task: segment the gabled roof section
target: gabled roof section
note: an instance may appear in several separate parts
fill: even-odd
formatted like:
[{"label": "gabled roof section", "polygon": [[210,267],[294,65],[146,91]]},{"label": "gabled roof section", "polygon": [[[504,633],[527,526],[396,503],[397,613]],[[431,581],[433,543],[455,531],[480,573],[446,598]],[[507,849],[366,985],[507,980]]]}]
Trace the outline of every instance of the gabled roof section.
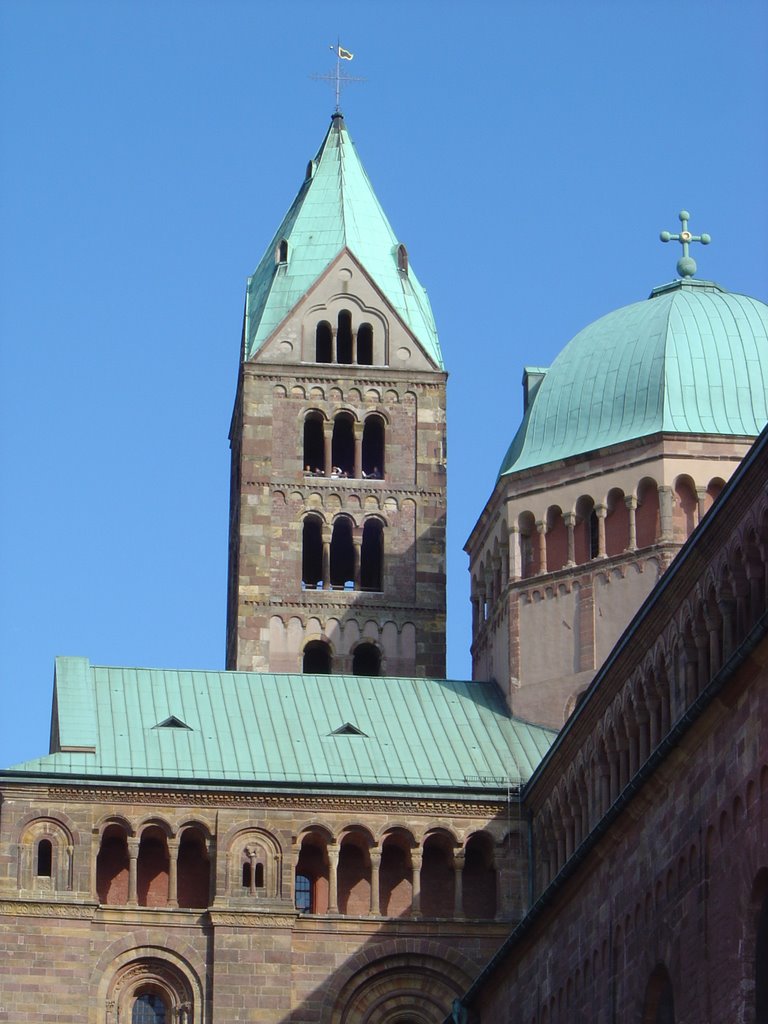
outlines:
[{"label": "gabled roof section", "polygon": [[[335,114],[317,156],[310,162],[305,180],[247,286],[244,359],[251,359],[281,322],[340,252],[347,249],[353,254],[438,368],[444,368],[435,323],[427,294],[410,267],[404,270],[398,268],[398,240],[376,196],[347,130],[342,114]],[[281,260],[281,243],[287,243],[287,259]]]},{"label": "gabled roof section", "polygon": [[[527,781],[555,737],[555,732],[512,718],[495,683],[412,678],[373,678],[338,675],[296,675],[95,667],[83,658],[57,661],[56,688],[60,734],[67,741],[47,756],[11,768],[27,777],[65,777],[87,780],[104,779],[161,784],[165,779],[192,785],[250,785],[403,790],[413,788],[431,792],[498,790]],[[157,723],[171,717],[170,708],[189,728],[157,728]],[[361,742],[339,742],[340,735],[350,735],[362,732]],[[88,740],[92,753],[82,750]]]}]

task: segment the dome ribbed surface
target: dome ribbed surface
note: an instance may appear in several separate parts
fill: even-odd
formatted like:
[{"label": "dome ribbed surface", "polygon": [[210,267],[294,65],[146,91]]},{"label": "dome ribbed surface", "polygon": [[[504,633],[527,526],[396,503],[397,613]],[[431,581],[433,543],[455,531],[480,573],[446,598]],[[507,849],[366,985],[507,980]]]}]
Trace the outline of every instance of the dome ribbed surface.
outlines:
[{"label": "dome ribbed surface", "polygon": [[547,370],[500,468],[500,476],[659,432],[756,436],[768,422],[768,305],[747,296],[730,293],[709,282],[680,282],[655,290],[650,299],[621,308],[592,323],[573,338]]}]

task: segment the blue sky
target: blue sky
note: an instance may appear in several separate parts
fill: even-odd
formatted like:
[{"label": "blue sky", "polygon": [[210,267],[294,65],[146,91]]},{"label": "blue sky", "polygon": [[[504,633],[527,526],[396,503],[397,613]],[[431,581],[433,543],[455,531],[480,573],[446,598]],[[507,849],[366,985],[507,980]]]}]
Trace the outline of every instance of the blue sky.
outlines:
[{"label": "blue sky", "polygon": [[762,2],[626,2],[362,3],[146,2],[5,0],[0,7],[0,539],[0,765],[47,751],[53,658],[73,653],[103,664],[207,668],[223,667],[228,499],[228,426],[234,398],[245,283],[289,205],[326,130],[333,103],[330,87],[309,77],[332,69],[329,45],[337,38],[356,55],[347,71],[367,78],[342,97],[347,124],[378,195],[432,299],[449,377],[449,675],[469,675],[468,585],[463,544],[493,486],[498,466],[520,419],[522,365],[546,365],[586,323],[673,278],[677,251],[657,241],[660,229],[678,230],[677,211],[688,208],[694,233],[710,232],[714,243],[698,254],[699,276],[768,300],[768,5]]}]

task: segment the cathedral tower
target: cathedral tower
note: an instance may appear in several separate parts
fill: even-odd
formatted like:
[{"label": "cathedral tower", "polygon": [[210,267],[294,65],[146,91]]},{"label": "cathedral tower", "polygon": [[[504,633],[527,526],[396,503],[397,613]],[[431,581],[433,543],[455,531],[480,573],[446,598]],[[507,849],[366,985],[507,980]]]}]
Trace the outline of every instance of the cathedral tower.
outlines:
[{"label": "cathedral tower", "polygon": [[294,201],[247,286],[240,372],[230,437],[232,454],[227,641],[227,668],[284,672],[324,672],[400,676],[443,676],[445,669],[445,372],[429,300],[409,265],[408,252],[391,228],[355,150],[341,114],[337,113]]},{"label": "cathedral tower", "polygon": [[[466,544],[470,565],[473,614],[473,678],[497,680],[507,693],[512,714],[559,729],[643,601],[718,495],[768,418],[768,307],[760,301],[691,277],[696,265],[686,254],[678,264],[679,279],[654,289],[648,299],[610,313],[575,335],[549,368],[527,367],[523,374],[524,418],[505,456],[494,491]],[[692,650],[707,637],[703,624],[684,641]],[[674,239],[693,240],[687,229]]]}]

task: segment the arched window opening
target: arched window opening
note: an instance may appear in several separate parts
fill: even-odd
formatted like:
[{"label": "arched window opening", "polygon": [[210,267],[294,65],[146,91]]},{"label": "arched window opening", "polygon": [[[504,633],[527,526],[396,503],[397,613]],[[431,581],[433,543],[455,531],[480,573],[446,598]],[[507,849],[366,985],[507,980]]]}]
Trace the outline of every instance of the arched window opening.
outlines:
[{"label": "arched window opening", "polygon": [[410,914],[412,908],[413,890],[412,880],[413,874],[410,848],[403,842],[391,839],[384,842],[380,867],[380,907],[382,915],[389,917],[402,917]]},{"label": "arched window opening", "polygon": [[354,419],[349,413],[340,413],[334,420],[332,440],[332,466],[329,474],[334,477],[354,477],[355,457]]},{"label": "arched window opening", "polygon": [[355,562],[352,521],[343,516],[334,521],[330,550],[330,566],[331,586],[335,589],[354,589],[355,569]]},{"label": "arched window opening", "polygon": [[547,568],[548,572],[557,571],[565,566],[568,556],[568,535],[561,509],[557,506],[551,506],[547,512],[547,527],[546,538]]},{"label": "arched window opening", "polygon": [[397,252],[397,260],[398,270],[407,274],[409,265],[408,260],[408,254],[405,245],[401,243],[398,245]]},{"label": "arched window opening", "polygon": [[357,334],[357,363],[360,365],[373,365],[373,329],[371,324],[364,323],[359,326]]},{"label": "arched window opening", "polygon": [[583,495],[577,501],[575,506],[574,549],[574,556],[576,564],[584,564],[594,557],[591,553],[591,516],[594,509],[594,500],[589,496]]},{"label": "arched window opening", "polygon": [[331,363],[333,359],[332,329],[330,324],[326,321],[320,321],[316,328],[316,333],[315,358],[317,363]]},{"label": "arched window opening", "polygon": [[170,859],[165,835],[159,827],[151,826],[142,833],[139,848],[137,870],[137,884],[138,902],[140,906],[157,907],[166,906],[168,899],[168,888]]},{"label": "arched window opening", "polygon": [[493,919],[496,913],[496,872],[493,862],[493,843],[488,835],[473,835],[466,844],[463,872],[463,909],[468,918]]},{"label": "arched window opening", "polygon": [[167,1004],[161,995],[154,993],[145,993],[136,997],[133,1004],[131,1020],[131,1024],[167,1024]]},{"label": "arched window opening", "polygon": [[610,556],[624,552],[629,547],[629,511],[625,502],[624,492],[619,489],[612,489],[609,493],[607,499],[607,514],[605,522],[606,554]]},{"label": "arched window opening", "polygon": [[663,964],[659,964],[652,973],[647,986],[642,1020],[642,1024],[675,1024],[674,1003],[672,986],[668,971]]},{"label": "arched window opening", "polygon": [[768,893],[762,901],[757,920],[755,954],[755,1024],[768,1024]]},{"label": "arched window opening", "polygon": [[453,851],[448,839],[440,836],[429,836],[424,843],[421,876],[421,910],[424,917],[450,918],[454,917],[454,897],[455,893]]},{"label": "arched window opening", "polygon": [[330,674],[331,670],[331,655],[329,645],[325,642],[316,640],[308,643],[304,649],[303,656],[303,673],[308,674]]},{"label": "arched window opening", "polygon": [[725,485],[725,481],[721,478],[713,478],[709,483],[707,489],[707,510],[709,509],[719,496]]},{"label": "arched window opening", "polygon": [[371,872],[369,852],[358,837],[349,837],[343,842],[340,848],[338,870],[338,905],[340,913],[351,916],[368,916],[371,908]]},{"label": "arched window opening", "polygon": [[381,673],[381,655],[377,646],[372,643],[361,643],[355,649],[353,655],[353,663],[352,670],[354,675],[359,676],[379,676]]},{"label": "arched window opening", "polygon": [[384,475],[385,431],[384,420],[379,416],[374,415],[366,418],[364,425],[362,443],[362,467],[363,477],[369,479],[382,479]]},{"label": "arched window opening", "polygon": [[[297,908],[309,913],[320,914],[327,913],[329,892],[329,867],[326,847],[324,842],[320,837],[310,836],[302,844],[296,870],[295,881],[295,899]],[[301,899],[303,906],[299,906],[299,899]]]},{"label": "arched window opening", "polygon": [[196,829],[188,829],[183,833],[179,846],[177,862],[177,898],[179,907],[190,908],[206,908],[210,901],[210,861],[204,837]]},{"label": "arched window opening", "polygon": [[307,414],[304,421],[303,442],[303,462],[306,473],[317,475],[324,475],[326,471],[325,460],[324,423],[322,415],[314,411]]},{"label": "arched window opening", "polygon": [[297,874],[295,881],[295,906],[298,911],[303,912],[312,912],[312,896],[311,881],[308,876],[301,874]]},{"label": "arched window opening", "polygon": [[280,265],[288,262],[288,242],[286,239],[282,239],[279,243],[277,253],[277,261]]},{"label": "arched window opening", "polygon": [[322,589],[323,581],[322,571],[323,565],[322,546],[322,521],[316,516],[309,515],[304,519],[302,530],[302,588],[307,589]]},{"label": "arched window opening", "polygon": [[100,904],[108,905],[125,905],[128,901],[129,869],[129,857],[126,834],[118,825],[111,825],[103,833],[97,860],[97,893]]},{"label": "arched window opening", "polygon": [[342,364],[351,364],[353,360],[352,327],[352,319],[350,311],[342,310],[338,316],[337,345],[337,363]]},{"label": "arched window opening", "polygon": [[374,518],[366,520],[363,529],[361,556],[361,588],[368,591],[381,592],[383,575],[383,526],[380,520]]},{"label": "arched window opening", "polygon": [[673,511],[673,520],[674,538],[676,542],[683,543],[692,532],[697,524],[698,512],[698,500],[693,480],[688,476],[680,476],[675,484],[675,499]]},{"label": "arched window opening", "polygon": [[260,853],[258,848],[247,847],[242,851],[241,858],[241,868],[242,888],[251,892],[264,888],[265,883],[264,881],[265,875],[263,862],[257,859]]},{"label": "arched window opening", "polygon": [[636,522],[637,544],[638,548],[649,546],[656,543],[660,537],[660,513],[658,489],[656,481],[647,478],[642,480],[638,486],[638,507],[636,513]]},{"label": "arched window opening", "polygon": [[52,875],[52,858],[53,850],[51,841],[47,839],[41,839],[38,844],[37,851],[36,875],[39,877],[46,877],[50,878]]},{"label": "arched window opening", "polygon": [[[539,560],[538,537],[533,514],[529,512],[525,512],[520,515],[518,520],[520,545],[521,571],[522,578],[528,578],[539,574]],[[484,575],[481,571],[481,582]]]}]

